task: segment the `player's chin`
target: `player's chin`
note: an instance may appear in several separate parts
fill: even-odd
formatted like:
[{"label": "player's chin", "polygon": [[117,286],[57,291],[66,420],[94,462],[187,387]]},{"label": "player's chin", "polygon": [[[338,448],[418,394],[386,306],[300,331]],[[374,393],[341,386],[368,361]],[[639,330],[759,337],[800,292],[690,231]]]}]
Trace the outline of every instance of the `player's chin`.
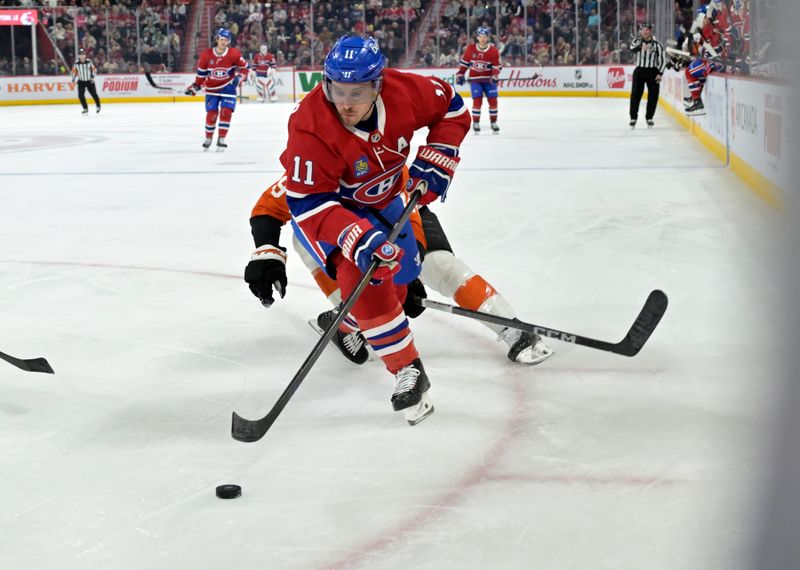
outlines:
[{"label": "player's chin", "polygon": [[360,117],[355,113],[341,113],[339,114],[341,122],[346,126],[350,126],[351,127],[357,125],[359,121]]}]

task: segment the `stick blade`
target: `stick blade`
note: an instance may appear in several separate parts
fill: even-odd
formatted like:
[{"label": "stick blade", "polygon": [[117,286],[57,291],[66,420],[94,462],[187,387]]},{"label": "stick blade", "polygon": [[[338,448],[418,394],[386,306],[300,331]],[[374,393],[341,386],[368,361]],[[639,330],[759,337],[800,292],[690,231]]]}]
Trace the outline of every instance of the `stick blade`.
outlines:
[{"label": "stick blade", "polygon": [[264,437],[272,423],[270,419],[269,415],[257,420],[250,420],[243,418],[233,411],[232,418],[232,422],[231,435],[235,440],[243,442],[255,442]]},{"label": "stick blade", "polygon": [[54,370],[49,363],[45,358],[36,358],[25,361],[28,365],[28,371],[35,372],[45,373],[50,374],[54,374]]},{"label": "stick blade", "polygon": [[668,306],[668,299],[666,294],[660,290],[653,290],[649,295],[643,307],[625,338],[619,344],[619,350],[614,352],[631,357],[637,355],[654,331],[664,314]]},{"label": "stick blade", "polygon": [[17,358],[7,354],[0,352],[0,359],[1,359],[18,368],[24,371],[54,374],[54,371],[47,360],[45,358],[23,359]]}]

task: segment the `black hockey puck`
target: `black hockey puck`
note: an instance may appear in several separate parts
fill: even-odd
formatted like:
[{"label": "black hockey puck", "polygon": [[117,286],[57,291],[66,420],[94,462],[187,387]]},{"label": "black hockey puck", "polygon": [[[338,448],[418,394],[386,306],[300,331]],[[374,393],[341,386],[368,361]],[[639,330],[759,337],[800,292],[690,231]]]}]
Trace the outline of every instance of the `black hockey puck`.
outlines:
[{"label": "black hockey puck", "polygon": [[216,487],[216,497],[223,499],[232,499],[240,497],[242,493],[241,487],[239,485],[231,484],[224,484]]}]

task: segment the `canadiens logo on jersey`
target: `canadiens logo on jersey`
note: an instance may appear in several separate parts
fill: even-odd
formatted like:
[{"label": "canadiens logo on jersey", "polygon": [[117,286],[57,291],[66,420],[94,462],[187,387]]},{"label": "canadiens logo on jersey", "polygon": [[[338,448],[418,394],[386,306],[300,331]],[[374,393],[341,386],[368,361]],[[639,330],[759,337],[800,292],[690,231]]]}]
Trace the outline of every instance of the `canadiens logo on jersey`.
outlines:
[{"label": "canadiens logo on jersey", "polygon": [[378,204],[385,200],[400,177],[404,162],[400,162],[387,171],[379,173],[372,178],[361,183],[352,184],[348,184],[340,179],[340,193],[344,197],[365,205],[373,205]]},{"label": "canadiens logo on jersey", "polygon": [[367,157],[364,155],[354,162],[354,176],[359,177],[369,172],[369,166]]}]

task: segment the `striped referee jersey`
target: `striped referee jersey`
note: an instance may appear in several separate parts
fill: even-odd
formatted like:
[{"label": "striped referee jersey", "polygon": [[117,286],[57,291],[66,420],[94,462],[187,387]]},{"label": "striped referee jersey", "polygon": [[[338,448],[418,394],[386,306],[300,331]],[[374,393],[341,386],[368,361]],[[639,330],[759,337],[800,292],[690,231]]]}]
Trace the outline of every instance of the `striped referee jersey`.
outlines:
[{"label": "striped referee jersey", "polygon": [[82,62],[78,59],[74,64],[72,70],[72,77],[73,81],[77,80],[82,81],[93,81],[95,77],[96,69],[91,60],[87,58],[86,60]]},{"label": "striped referee jersey", "polygon": [[658,40],[652,39],[648,42],[644,42],[641,37],[637,37],[632,41],[630,46],[631,50],[634,54],[634,63],[636,67],[649,68],[657,68],[659,74],[663,73],[666,65],[666,61],[664,47]]}]

